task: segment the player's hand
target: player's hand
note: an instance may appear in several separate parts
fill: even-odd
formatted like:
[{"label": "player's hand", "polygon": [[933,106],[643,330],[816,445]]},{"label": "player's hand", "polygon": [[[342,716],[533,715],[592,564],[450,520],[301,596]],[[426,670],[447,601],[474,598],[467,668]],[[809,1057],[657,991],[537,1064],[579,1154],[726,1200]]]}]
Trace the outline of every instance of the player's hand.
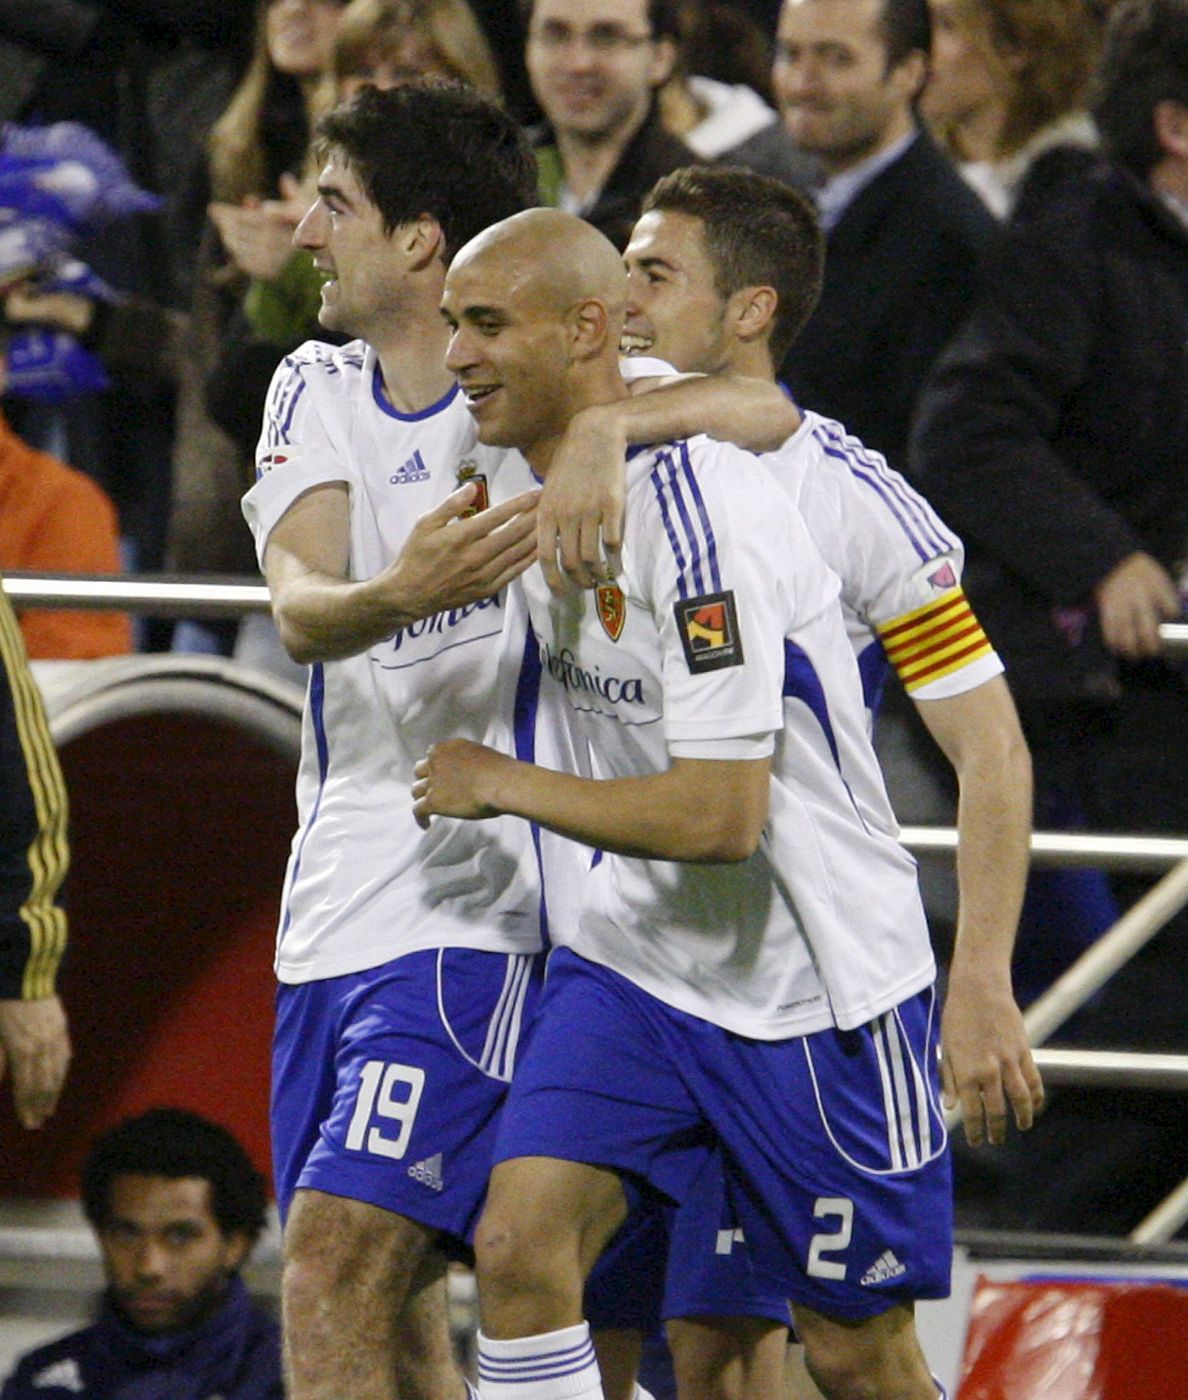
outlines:
[{"label": "player's hand", "polygon": [[14,1104],[19,1121],[27,1128],[40,1128],[55,1111],[71,1057],[71,1049],[66,1019],[59,997],[53,996],[34,1000],[0,999],[0,1079],[6,1069],[11,1073]]},{"label": "player's hand", "polygon": [[433,746],[415,768],[415,780],[412,791],[416,821],[424,829],[428,829],[431,816],[438,815],[466,819],[482,819],[499,815],[501,810],[492,799],[500,777],[515,760],[492,749],[468,740],[454,739]]},{"label": "player's hand", "polygon": [[535,489],[469,516],[477,495],[476,484],[467,483],[418,520],[396,560],[373,581],[378,596],[390,592],[402,608],[422,618],[493,595],[532,564],[536,557],[536,511],[540,493]]},{"label": "player's hand", "polygon": [[292,240],[294,224],[277,201],[266,207],[255,201],[242,204],[219,202],[208,205],[208,212],[228,256],[240,270],[249,276],[267,281],[276,279],[294,252]]},{"label": "player's hand", "polygon": [[539,507],[537,524],[538,552],[543,573],[552,592],[559,594],[565,591],[567,578],[579,587],[594,588],[613,576],[614,556],[621,547],[624,505],[626,435],[620,420],[610,407],[582,410],[572,420],[553,457]]},{"label": "player's hand", "polygon": [[1130,660],[1139,660],[1160,655],[1163,648],[1158,629],[1162,622],[1175,620],[1181,613],[1181,601],[1171,576],[1151,555],[1136,551],[1116,565],[1096,587],[1095,594],[1103,639],[1110,650]]},{"label": "player's hand", "polygon": [[1009,990],[997,991],[958,977],[951,978],[941,1025],[943,1106],[949,1110],[960,1104],[967,1139],[972,1146],[1005,1141],[1009,1106],[1019,1130],[1029,1130],[1044,1102],[1042,1081],[1028,1045],[1022,1016]]}]

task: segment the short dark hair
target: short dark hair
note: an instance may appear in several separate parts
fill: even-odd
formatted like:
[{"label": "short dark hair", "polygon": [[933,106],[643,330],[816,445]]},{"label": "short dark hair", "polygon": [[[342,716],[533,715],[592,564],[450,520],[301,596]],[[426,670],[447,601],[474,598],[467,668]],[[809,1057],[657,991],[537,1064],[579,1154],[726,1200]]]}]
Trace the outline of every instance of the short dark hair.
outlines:
[{"label": "short dark hair", "polygon": [[340,153],[379,213],[386,233],[427,213],[442,226],[447,259],[486,227],[537,203],[537,169],[534,157],[518,124],[490,99],[461,83],[420,81],[381,91],[369,86],[322,118],[315,131],[315,156],[323,161],[331,150]]},{"label": "short dark hair", "polygon": [[[679,0],[647,0],[646,11],[650,34],[653,39],[668,39],[679,45],[682,40],[682,29]],[[519,0],[521,20],[526,30],[530,26],[534,7],[534,0]]]},{"label": "short dark hair", "polygon": [[1122,0],[1111,13],[1091,103],[1092,110],[1107,154],[1145,179],[1164,154],[1153,123],[1157,104],[1169,100],[1188,107],[1188,0]]},{"label": "short dark hair", "polygon": [[189,1110],[173,1107],[158,1107],[119,1123],[96,1138],[82,1169],[82,1206],[87,1219],[96,1230],[103,1230],[109,1217],[111,1181],[118,1175],[139,1174],[173,1179],[200,1178],[210,1182],[211,1211],[223,1234],[243,1233],[253,1244],[264,1227],[266,1216],[266,1183],[239,1142],[226,1128]]},{"label": "short dark hair", "polygon": [[779,297],[769,340],[773,365],[779,365],[813,312],[821,293],[825,247],[816,211],[807,198],[781,181],[746,170],[724,166],[685,166],[659,179],[644,200],[642,212],[671,211],[699,219],[719,295],[725,298],[748,286],[771,286]]},{"label": "short dark hair", "polygon": [[922,52],[926,58],[930,57],[932,45],[932,22],[927,0],[883,0],[878,23],[886,46],[886,68],[888,72],[901,64],[914,52]]}]

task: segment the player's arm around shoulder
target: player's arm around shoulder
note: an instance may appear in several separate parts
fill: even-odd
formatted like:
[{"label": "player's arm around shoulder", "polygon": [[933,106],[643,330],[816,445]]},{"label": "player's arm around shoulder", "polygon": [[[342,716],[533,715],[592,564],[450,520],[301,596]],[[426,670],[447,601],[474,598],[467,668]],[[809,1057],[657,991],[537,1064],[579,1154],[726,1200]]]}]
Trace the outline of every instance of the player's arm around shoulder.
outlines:
[{"label": "player's arm around shoulder", "polygon": [[541,504],[538,528],[540,558],[548,583],[555,593],[564,590],[563,575],[580,587],[594,587],[605,579],[606,556],[618,552],[623,535],[624,457],[628,446],[651,445],[702,434],[757,452],[773,449],[795,432],[801,420],[797,409],[778,386],[758,379],[733,375],[649,375],[628,381],[629,397],[588,407],[575,415],[553,461]]}]

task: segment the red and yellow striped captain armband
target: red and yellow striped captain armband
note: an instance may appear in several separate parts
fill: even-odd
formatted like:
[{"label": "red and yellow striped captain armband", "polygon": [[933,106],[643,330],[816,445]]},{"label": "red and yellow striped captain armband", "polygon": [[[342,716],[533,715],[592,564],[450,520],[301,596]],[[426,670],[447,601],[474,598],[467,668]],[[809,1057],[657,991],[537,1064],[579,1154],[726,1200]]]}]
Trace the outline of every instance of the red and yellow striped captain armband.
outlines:
[{"label": "red and yellow striped captain armband", "polygon": [[909,694],[994,653],[993,648],[971,608],[962,587],[957,587],[946,592],[933,602],[876,627],[886,654]]}]

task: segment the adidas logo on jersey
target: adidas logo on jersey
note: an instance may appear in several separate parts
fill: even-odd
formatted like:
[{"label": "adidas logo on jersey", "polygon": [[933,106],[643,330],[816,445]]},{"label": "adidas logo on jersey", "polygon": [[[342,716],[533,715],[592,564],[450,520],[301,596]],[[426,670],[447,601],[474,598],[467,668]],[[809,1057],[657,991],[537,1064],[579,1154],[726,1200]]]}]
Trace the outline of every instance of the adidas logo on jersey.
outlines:
[{"label": "adidas logo on jersey", "polygon": [[34,1389],[61,1389],[81,1393],[86,1389],[77,1360],[70,1357],[52,1364],[32,1377],[31,1384]]},{"label": "adidas logo on jersey", "polygon": [[863,1286],[877,1285],[906,1274],[907,1270],[891,1250],[887,1250],[870,1266],[859,1282]]},{"label": "adidas logo on jersey", "polygon": [[429,480],[430,476],[419,449],[389,477],[389,483],[393,485],[409,484]]},{"label": "adidas logo on jersey", "polygon": [[434,1190],[439,1192],[443,1190],[444,1184],[441,1173],[442,1163],[442,1154],[438,1153],[431,1157],[415,1164],[408,1169],[409,1176]]}]

